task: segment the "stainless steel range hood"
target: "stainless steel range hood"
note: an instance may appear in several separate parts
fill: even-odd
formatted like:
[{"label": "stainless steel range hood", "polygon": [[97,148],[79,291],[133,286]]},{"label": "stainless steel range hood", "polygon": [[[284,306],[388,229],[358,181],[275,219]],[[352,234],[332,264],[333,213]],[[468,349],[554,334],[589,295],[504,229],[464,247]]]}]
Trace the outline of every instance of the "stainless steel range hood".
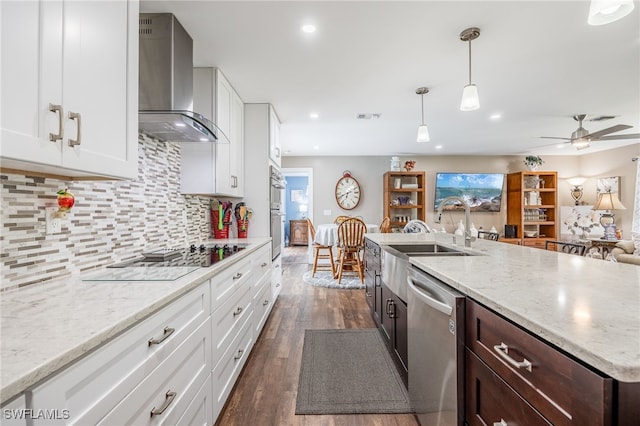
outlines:
[{"label": "stainless steel range hood", "polygon": [[139,131],[156,139],[173,142],[215,143],[229,143],[227,136],[210,120],[204,116],[193,111],[193,40],[172,13],[141,13],[140,17],[139,38]]}]

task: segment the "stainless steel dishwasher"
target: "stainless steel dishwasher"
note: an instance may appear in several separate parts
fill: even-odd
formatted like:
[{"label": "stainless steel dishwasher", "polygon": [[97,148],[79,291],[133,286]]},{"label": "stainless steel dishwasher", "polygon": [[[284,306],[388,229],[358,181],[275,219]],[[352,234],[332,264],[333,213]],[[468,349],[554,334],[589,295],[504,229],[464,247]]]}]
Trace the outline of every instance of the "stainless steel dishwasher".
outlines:
[{"label": "stainless steel dishwasher", "polygon": [[454,426],[463,424],[463,405],[464,377],[463,372],[465,296],[459,292],[417,268],[412,266],[408,270],[407,276],[408,290],[407,294],[408,316],[408,387],[411,403],[422,426]]}]

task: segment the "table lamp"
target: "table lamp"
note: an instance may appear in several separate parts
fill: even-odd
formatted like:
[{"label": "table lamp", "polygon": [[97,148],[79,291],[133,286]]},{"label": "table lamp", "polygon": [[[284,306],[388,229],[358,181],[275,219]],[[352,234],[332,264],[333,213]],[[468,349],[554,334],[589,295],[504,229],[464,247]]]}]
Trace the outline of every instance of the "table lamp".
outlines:
[{"label": "table lamp", "polygon": [[586,178],[579,177],[576,177],[568,179],[568,183],[574,187],[571,190],[571,195],[575,202],[575,206],[580,204],[580,200],[583,194],[583,188],[582,186],[586,180]]},{"label": "table lamp", "polygon": [[619,199],[617,193],[609,191],[599,193],[596,203],[591,210],[604,210],[605,212],[601,214],[600,222],[603,227],[607,228],[607,225],[613,225],[613,234],[615,239],[615,220],[614,215],[610,210],[624,210],[626,209]]},{"label": "table lamp", "polygon": [[308,208],[307,204],[300,204],[299,207],[299,211],[302,215],[302,219],[304,219],[306,218],[306,214],[308,210]]}]

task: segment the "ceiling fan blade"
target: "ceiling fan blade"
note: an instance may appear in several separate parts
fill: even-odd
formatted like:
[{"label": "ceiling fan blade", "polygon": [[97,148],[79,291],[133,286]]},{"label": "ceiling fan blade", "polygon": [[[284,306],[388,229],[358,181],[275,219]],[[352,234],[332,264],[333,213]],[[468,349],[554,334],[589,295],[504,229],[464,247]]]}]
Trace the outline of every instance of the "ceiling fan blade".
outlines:
[{"label": "ceiling fan blade", "polygon": [[601,136],[604,136],[608,134],[628,129],[633,127],[634,126],[626,125],[617,125],[591,133],[585,136],[585,137],[590,139],[592,140],[601,138]]},{"label": "ceiling fan blade", "polygon": [[555,137],[543,137],[545,136],[539,138],[549,139],[564,140],[569,141],[573,140],[571,138]]},{"label": "ceiling fan blade", "polygon": [[[604,140],[612,140],[633,139],[639,139],[640,137],[640,133],[636,133],[638,134],[633,134],[617,135],[605,136],[595,139],[601,141]],[[593,141],[594,139],[590,139]]]}]

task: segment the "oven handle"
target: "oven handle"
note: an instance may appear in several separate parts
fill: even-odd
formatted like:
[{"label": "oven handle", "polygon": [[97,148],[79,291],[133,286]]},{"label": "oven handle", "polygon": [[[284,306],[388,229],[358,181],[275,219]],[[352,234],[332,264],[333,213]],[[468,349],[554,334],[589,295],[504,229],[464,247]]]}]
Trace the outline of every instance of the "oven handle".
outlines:
[{"label": "oven handle", "polygon": [[284,185],[278,182],[273,182],[272,181],[271,186],[278,189],[284,189],[285,187]]}]

